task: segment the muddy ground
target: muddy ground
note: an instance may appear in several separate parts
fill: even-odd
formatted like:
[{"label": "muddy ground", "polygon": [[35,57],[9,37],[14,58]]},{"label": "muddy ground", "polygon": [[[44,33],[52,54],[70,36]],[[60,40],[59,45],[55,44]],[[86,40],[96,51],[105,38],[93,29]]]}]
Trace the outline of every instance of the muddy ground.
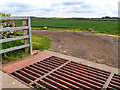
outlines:
[{"label": "muddy ground", "polygon": [[118,42],[117,38],[109,36],[97,35],[89,33],[82,32],[78,32],[62,31],[50,31],[38,30],[34,30],[31,32],[38,34],[49,37],[49,38],[53,40],[51,49],[49,50],[52,51],[68,55],[80,58],[91,61],[98,63],[106,64],[106,65],[114,67],[118,67]]}]

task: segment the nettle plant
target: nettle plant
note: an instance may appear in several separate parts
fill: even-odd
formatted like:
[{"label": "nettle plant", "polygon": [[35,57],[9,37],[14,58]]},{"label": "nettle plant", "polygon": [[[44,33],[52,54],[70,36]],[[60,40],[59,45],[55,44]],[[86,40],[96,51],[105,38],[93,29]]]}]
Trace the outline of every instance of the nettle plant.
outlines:
[{"label": "nettle plant", "polygon": [[[6,31],[8,32],[0,32],[0,38],[3,39],[11,37],[14,37],[15,33],[16,32],[8,31],[10,32]],[[5,20],[1,20],[3,21],[0,21],[0,28],[8,28],[12,27],[12,21]],[[0,17],[8,17],[12,15],[8,14],[0,13]]]}]

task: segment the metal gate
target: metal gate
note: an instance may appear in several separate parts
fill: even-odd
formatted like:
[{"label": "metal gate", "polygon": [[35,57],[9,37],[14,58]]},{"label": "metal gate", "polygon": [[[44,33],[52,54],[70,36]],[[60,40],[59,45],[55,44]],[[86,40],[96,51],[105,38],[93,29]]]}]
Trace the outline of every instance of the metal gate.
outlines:
[{"label": "metal gate", "polygon": [[[4,39],[0,39],[0,43],[8,42],[11,41],[25,39],[29,39],[29,43],[27,45],[27,43],[23,45],[18,46],[10,48],[0,50],[0,54],[11,51],[20,49],[28,47],[30,47],[30,50],[29,50],[32,55],[32,44],[31,29],[31,22],[30,17],[0,17],[0,21],[5,20],[15,21],[16,20],[23,20],[23,22],[24,26],[19,27],[15,27],[5,28],[0,28],[0,32],[10,31],[23,30],[28,30],[28,35],[26,34],[27,35],[17,37]],[[25,24],[24,24],[27,20],[28,26],[25,26]]]}]

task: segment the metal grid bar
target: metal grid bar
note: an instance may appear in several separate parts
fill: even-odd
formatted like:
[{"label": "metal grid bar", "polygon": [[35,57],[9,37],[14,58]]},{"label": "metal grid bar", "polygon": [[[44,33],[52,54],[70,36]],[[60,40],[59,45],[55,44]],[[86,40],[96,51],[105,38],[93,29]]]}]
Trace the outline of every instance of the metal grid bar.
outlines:
[{"label": "metal grid bar", "polygon": [[47,82],[42,80],[40,80],[39,83],[43,85],[44,85],[44,87],[55,89],[59,89],[58,88]]},{"label": "metal grid bar", "polygon": [[26,71],[18,70],[19,73],[24,75],[32,79],[33,80],[38,79],[36,77],[30,74],[25,72]]},{"label": "metal grid bar", "polygon": [[46,76],[51,79],[56,81],[57,82],[62,83],[66,86],[70,87],[70,88],[74,89],[74,88],[78,89],[80,88],[70,83],[56,77],[50,75]]},{"label": "metal grid bar", "polygon": [[101,76],[99,76],[99,73],[97,76],[95,72],[94,74],[88,71],[84,71],[83,69],[77,69],[72,66],[70,68],[68,65],[64,67],[68,68],[66,69],[70,69],[76,72],[80,72],[81,76],[83,74],[87,76],[97,78],[97,80],[100,80],[103,81],[108,79]]},{"label": "metal grid bar", "polygon": [[[56,73],[52,73],[51,75],[65,81],[71,83],[76,86],[78,87],[81,89],[83,89],[79,87],[82,87],[83,86],[79,83],[75,81],[65,77],[65,76],[60,75]],[[84,88],[85,88],[85,87],[84,86]],[[87,88],[88,88],[88,87],[87,86]]]},{"label": "metal grid bar", "polygon": [[76,82],[77,79],[70,78],[71,76],[65,73],[57,71],[57,72],[52,73],[55,74],[56,74],[65,78],[67,79],[65,80],[68,80],[74,84],[82,88],[90,88],[90,87],[84,84],[77,81]]},{"label": "metal grid bar", "polygon": [[33,71],[29,70],[30,69],[23,68],[22,70],[32,75],[33,75],[38,78],[42,76],[38,74]]},{"label": "metal grid bar", "polygon": [[82,79],[87,78],[86,80],[89,80],[89,78],[91,83],[93,79],[93,83],[96,82],[98,83],[96,84],[100,84],[102,86],[104,82],[105,84],[105,81],[99,79],[99,78],[92,76],[86,75],[88,74],[84,74],[81,72],[75,71],[71,69],[69,69],[65,67],[65,68],[62,69],[61,67],[62,70],[66,70],[73,73],[80,75],[82,77],[84,78]]},{"label": "metal grid bar", "polygon": [[92,71],[105,75],[110,76],[108,75],[112,73],[105,71],[95,68],[88,66],[78,63],[72,61],[72,63],[71,64],[75,66],[81,67],[89,70]]},{"label": "metal grid bar", "polygon": [[82,77],[77,75],[78,74],[71,73],[65,70],[61,70],[61,68],[59,71],[64,73],[67,74],[68,77],[75,80],[88,86],[92,88],[100,88],[100,86],[97,86],[94,82],[94,85],[92,81],[91,83],[91,81],[86,79]]},{"label": "metal grid bar", "polygon": [[21,80],[26,81],[24,82],[29,84],[29,83],[33,81],[28,78],[16,72],[13,72],[12,75],[16,76],[18,78],[23,79]]},{"label": "metal grid bar", "polygon": [[[44,81],[45,81],[53,85],[54,86],[56,86],[61,89],[69,89],[70,90],[70,88],[64,85],[53,80],[46,77],[45,76]],[[51,89],[52,89],[52,88],[51,87]]]},{"label": "metal grid bar", "polygon": [[34,65],[38,66],[39,67],[45,68],[47,70],[51,71],[52,69],[44,66],[44,65],[39,64],[35,63]]},{"label": "metal grid bar", "polygon": [[43,65],[52,69],[55,69],[55,67],[45,63],[41,62],[37,62],[37,64],[42,65]]},{"label": "metal grid bar", "polygon": [[83,68],[73,65],[70,64],[64,67],[74,67],[72,69],[76,70],[82,73],[84,73],[88,75],[96,77],[100,79],[105,80],[108,78],[108,74],[107,76],[100,73],[96,73],[95,71],[92,71],[86,68],[82,67]]},{"label": "metal grid bar", "polygon": [[45,74],[45,73],[32,67],[26,67],[29,69],[41,75],[41,76]]}]

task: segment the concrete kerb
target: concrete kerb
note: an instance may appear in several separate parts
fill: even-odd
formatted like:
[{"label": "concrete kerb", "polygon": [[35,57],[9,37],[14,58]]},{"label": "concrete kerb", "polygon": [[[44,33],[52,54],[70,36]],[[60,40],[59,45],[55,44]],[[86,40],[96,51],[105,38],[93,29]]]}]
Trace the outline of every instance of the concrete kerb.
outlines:
[{"label": "concrete kerb", "polygon": [[104,70],[110,72],[112,72],[118,74],[119,72],[118,73],[119,69],[117,68],[112,67],[102,64],[95,63],[90,61],[78,58],[66,55],[54,52],[46,50],[44,51],[43,52],[48,54],[52,56],[56,56],[62,58],[72,61],[78,62],[79,63],[89,66],[99,69]]},{"label": "concrete kerb", "polygon": [[1,71],[0,72],[1,74],[2,72],[2,78],[1,79],[2,83],[2,87],[0,88],[30,88],[28,87],[15,79],[7,74]]},{"label": "concrete kerb", "polygon": [[[0,74],[0,90],[2,89],[2,77]],[[1,74],[1,71],[0,73]]]},{"label": "concrete kerb", "polygon": [[[2,73],[1,68],[2,70],[2,63],[0,59],[0,90],[2,89]],[[1,57],[0,56],[0,58],[1,58]]]}]

